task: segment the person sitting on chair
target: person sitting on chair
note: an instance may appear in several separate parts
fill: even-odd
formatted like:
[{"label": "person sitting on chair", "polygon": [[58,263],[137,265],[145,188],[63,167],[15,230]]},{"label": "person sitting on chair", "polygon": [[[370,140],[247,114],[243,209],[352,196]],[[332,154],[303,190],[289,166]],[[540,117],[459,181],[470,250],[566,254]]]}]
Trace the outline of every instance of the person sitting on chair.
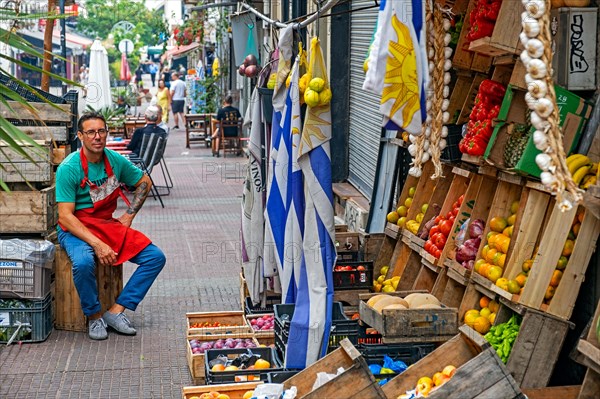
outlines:
[{"label": "person sitting on chair", "polygon": [[[232,106],[233,102],[233,98],[231,96],[227,96],[224,101],[223,107],[218,110],[216,118],[220,123],[231,124],[235,123],[242,117],[238,109]],[[213,156],[219,157],[220,140],[219,135],[219,127],[213,133],[211,143]],[[236,137],[238,134],[238,128],[233,126],[223,128],[223,137]]]},{"label": "person sitting on chair", "polygon": [[136,129],[134,132],[131,140],[127,147],[128,150],[132,151],[132,156],[140,156],[142,143],[144,135],[149,135],[155,133],[159,134],[159,136],[165,138],[167,134],[166,131],[157,125],[159,118],[159,107],[155,106],[149,106],[146,110],[144,115],[147,123],[144,127]]}]

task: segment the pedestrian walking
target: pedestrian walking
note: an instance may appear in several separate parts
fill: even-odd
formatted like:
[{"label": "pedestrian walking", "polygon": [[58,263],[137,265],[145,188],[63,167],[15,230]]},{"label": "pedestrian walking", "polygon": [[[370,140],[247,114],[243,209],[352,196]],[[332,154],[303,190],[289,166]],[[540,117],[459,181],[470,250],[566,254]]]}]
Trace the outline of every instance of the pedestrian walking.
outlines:
[{"label": "pedestrian walking", "polygon": [[[81,150],[70,154],[59,166],[56,177],[56,196],[59,218],[58,240],[72,261],[74,283],[78,293],[83,311],[88,320],[88,336],[95,341],[108,338],[107,326],[124,335],[136,335],[136,330],[124,313],[125,309],[135,310],[166,263],[165,255],[150,239],[140,232],[131,228],[133,220],[142,206],[151,188],[151,179],[123,156],[114,151],[105,148],[108,132],[105,118],[99,113],[88,113],[79,118],[77,135],[82,144]],[[109,266],[122,264],[128,261],[139,264],[113,305],[102,315],[95,271],[96,265]],[[127,206],[125,213],[117,218],[112,217],[119,197],[123,198]],[[121,189],[121,184],[135,188],[132,203],[128,201]]]},{"label": "pedestrian walking", "polygon": [[135,71],[136,81],[136,85],[141,88],[143,88],[143,83],[142,78],[143,72],[142,65],[140,64]]},{"label": "pedestrian walking", "polygon": [[172,110],[175,124],[174,129],[179,129],[179,117],[181,117],[182,126],[185,126],[185,120],[184,113],[186,93],[186,86],[184,82],[179,78],[179,74],[175,72],[171,76],[171,84],[170,91],[172,100],[171,105]]},{"label": "pedestrian walking", "polygon": [[152,85],[152,87],[155,87],[156,73],[157,75],[158,69],[158,68],[155,63],[152,62],[148,67],[148,69],[150,74]]}]

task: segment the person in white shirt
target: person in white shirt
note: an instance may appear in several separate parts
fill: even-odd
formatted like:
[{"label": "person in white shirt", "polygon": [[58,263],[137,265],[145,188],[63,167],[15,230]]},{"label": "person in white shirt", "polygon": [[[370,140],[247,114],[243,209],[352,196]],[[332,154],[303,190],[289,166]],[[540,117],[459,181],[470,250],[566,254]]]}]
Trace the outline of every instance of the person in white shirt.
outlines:
[{"label": "person in white shirt", "polygon": [[174,129],[179,129],[179,115],[181,116],[182,126],[185,126],[185,120],[184,113],[186,93],[186,87],[185,82],[179,79],[179,74],[175,72],[171,76],[171,84],[170,88],[172,101],[171,106],[175,124]]}]

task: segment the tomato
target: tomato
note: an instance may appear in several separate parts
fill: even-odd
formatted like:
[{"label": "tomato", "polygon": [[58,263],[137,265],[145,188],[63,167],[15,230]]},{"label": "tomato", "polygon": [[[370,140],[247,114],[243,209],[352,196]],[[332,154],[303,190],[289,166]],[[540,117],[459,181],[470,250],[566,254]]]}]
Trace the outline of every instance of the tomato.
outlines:
[{"label": "tomato", "polygon": [[344,271],[354,271],[354,268],[351,266],[345,266],[344,269]]},{"label": "tomato", "polygon": [[439,259],[441,256],[442,251],[439,249],[437,249],[433,255],[435,258]]},{"label": "tomato", "polygon": [[355,269],[358,271],[366,271],[366,268],[364,266],[360,265]]},{"label": "tomato", "polygon": [[429,253],[432,245],[433,245],[432,241],[431,240],[427,240],[424,245],[424,247],[425,251]]},{"label": "tomato", "polygon": [[452,209],[459,208],[460,206],[460,205],[458,201],[455,201],[452,205]]},{"label": "tomato", "polygon": [[450,210],[446,215],[445,219],[448,219],[454,216],[452,210]]},{"label": "tomato", "polygon": [[434,221],[435,225],[438,225],[443,219],[444,221],[444,217],[442,216],[437,216]]},{"label": "tomato", "polygon": [[459,212],[460,208],[458,207],[456,208],[454,208],[452,212],[453,214],[453,216],[457,216]]},{"label": "tomato", "polygon": [[447,239],[446,238],[442,233],[438,233],[435,237],[433,237],[432,241],[436,247],[440,249],[444,247]]},{"label": "tomato", "polygon": [[440,232],[440,227],[437,225],[436,225],[432,227],[429,232],[429,237],[431,237],[437,233]]},{"label": "tomato", "polygon": [[458,198],[458,201],[459,205],[463,205],[462,204],[464,200],[464,194],[462,195]]},{"label": "tomato", "polygon": [[448,220],[453,224],[455,220],[455,216],[453,214]]},{"label": "tomato", "polygon": [[451,229],[453,224],[450,220],[446,220],[440,224],[440,232],[446,237],[448,237],[451,231]]}]

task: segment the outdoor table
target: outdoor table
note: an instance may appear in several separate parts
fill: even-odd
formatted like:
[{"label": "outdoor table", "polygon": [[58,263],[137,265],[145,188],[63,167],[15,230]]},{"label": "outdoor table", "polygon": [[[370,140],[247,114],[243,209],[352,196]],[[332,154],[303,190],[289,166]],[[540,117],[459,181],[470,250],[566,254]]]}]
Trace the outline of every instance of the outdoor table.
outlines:
[{"label": "outdoor table", "polygon": [[214,114],[186,114],[185,116],[186,124],[186,148],[190,148],[190,143],[200,142],[204,142],[208,148],[209,139],[212,134],[212,129],[209,129],[210,122],[211,118]]}]

